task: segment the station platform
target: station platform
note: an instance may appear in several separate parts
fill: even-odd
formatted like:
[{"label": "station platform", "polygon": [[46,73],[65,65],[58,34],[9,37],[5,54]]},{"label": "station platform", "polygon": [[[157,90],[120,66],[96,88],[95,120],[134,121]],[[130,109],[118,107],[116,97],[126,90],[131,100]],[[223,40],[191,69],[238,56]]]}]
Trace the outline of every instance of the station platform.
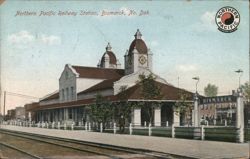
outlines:
[{"label": "station platform", "polygon": [[248,143],[230,143],[226,142],[206,141],[195,140],[181,139],[162,137],[157,137],[133,135],[114,134],[93,132],[89,132],[81,130],[73,130],[75,131],[68,130],[48,129],[44,128],[24,127],[8,125],[1,125],[0,128],[6,129],[26,132],[30,133],[34,133],[44,135],[53,136],[72,139],[92,142],[126,147],[143,149],[156,151],[183,156],[197,158],[212,159],[229,158],[234,159],[238,158],[243,159],[248,159],[249,157],[250,148]]}]

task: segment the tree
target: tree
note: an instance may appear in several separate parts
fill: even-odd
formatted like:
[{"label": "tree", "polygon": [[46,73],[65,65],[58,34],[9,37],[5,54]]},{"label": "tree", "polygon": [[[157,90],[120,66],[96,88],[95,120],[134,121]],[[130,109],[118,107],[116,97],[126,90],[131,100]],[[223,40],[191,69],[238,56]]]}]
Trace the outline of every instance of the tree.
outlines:
[{"label": "tree", "polygon": [[133,105],[127,101],[127,94],[126,92],[127,86],[121,86],[119,90],[120,90],[119,94],[118,95],[119,103],[116,104],[116,106],[117,114],[119,115],[118,119],[119,117],[119,122],[120,130],[123,134],[124,131],[124,128],[126,124],[126,121],[130,121],[129,120],[131,116],[131,111],[133,107]]},{"label": "tree", "polygon": [[126,91],[127,87],[125,86],[121,86],[120,89],[120,91],[118,95],[119,101],[118,106],[117,104],[118,108],[118,114],[122,115],[123,116],[127,119],[130,118],[131,110],[133,106],[133,104],[130,104],[127,100],[127,95]]},{"label": "tree", "polygon": [[175,113],[179,114],[179,113],[184,115],[184,116],[187,121],[188,125],[191,125],[191,120],[193,105],[193,103],[187,101],[190,100],[191,96],[191,95],[184,92],[185,91],[180,91],[178,97],[179,95],[178,99],[179,98],[177,102],[174,105],[174,109]]},{"label": "tree", "polygon": [[[143,75],[145,74],[140,74],[142,75],[139,75],[139,80],[138,84],[140,85],[142,89],[141,90],[141,94],[144,100],[157,99],[161,98],[161,91],[160,87],[158,87],[155,81],[155,77],[151,74],[150,74],[147,76]],[[150,102],[147,102],[143,101],[142,106],[143,109],[145,109],[149,119],[150,124],[152,121],[153,115],[153,111],[155,107],[159,106],[159,104]]]},{"label": "tree", "polygon": [[97,96],[96,94],[95,103],[91,105],[91,116],[92,120],[99,123],[103,123],[103,129],[105,129],[105,123],[106,123],[112,119],[114,112],[114,108],[111,103],[107,100],[100,94],[98,92]]},{"label": "tree", "polygon": [[215,85],[209,83],[204,89],[205,96],[209,97],[213,96],[216,96],[218,92],[218,87]]},{"label": "tree", "polygon": [[248,99],[249,101],[250,97],[250,84],[247,82],[240,86],[241,90],[242,88],[243,93],[247,100]]}]

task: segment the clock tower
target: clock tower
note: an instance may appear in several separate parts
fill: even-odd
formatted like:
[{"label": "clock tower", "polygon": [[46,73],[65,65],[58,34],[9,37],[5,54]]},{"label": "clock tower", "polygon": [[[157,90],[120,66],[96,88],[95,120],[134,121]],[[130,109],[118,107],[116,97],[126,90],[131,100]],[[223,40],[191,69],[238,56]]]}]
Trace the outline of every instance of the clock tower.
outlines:
[{"label": "clock tower", "polygon": [[152,71],[152,53],[145,43],[142,39],[142,35],[140,31],[138,29],[134,36],[135,38],[130,45],[129,49],[126,52],[125,57],[124,55],[125,61],[125,74],[129,74],[134,73],[142,69],[148,69]]}]

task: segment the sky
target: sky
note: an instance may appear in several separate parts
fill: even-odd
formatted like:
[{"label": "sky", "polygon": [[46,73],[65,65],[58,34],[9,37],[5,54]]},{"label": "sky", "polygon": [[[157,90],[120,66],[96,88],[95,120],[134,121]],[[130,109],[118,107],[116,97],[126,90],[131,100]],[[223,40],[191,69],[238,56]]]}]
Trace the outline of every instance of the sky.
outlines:
[{"label": "sky", "polygon": [[[177,0],[167,1],[66,1],[21,1],[14,0],[2,2],[0,9],[1,21],[0,25],[1,47],[1,104],[3,109],[3,92],[6,91],[40,98],[51,92],[58,90],[59,84],[58,80],[66,64],[95,67],[105,51],[106,44],[110,41],[113,51],[124,67],[124,55],[133,40],[136,30],[140,28],[144,41],[153,53],[153,72],[164,78],[170,83],[190,91],[195,91],[195,82],[192,77],[199,76],[198,92],[204,94],[204,88],[208,83],[215,84],[219,89],[219,95],[231,94],[232,90],[237,88],[239,83],[239,75],[233,71],[241,69],[245,72],[241,78],[241,84],[249,80],[249,4],[247,0],[231,1],[215,1],[211,0],[203,1],[181,1]],[[231,6],[238,10],[240,17],[240,23],[237,30],[232,33],[224,33],[219,31],[215,21],[215,13],[224,6]],[[6,110],[37,100],[13,95],[9,93],[6,97]],[[123,11],[124,15],[102,15],[103,12],[118,12]],[[66,12],[77,13],[69,15],[57,14]],[[80,15],[87,12],[95,13],[93,15]],[[140,15],[141,11],[145,14]]]}]

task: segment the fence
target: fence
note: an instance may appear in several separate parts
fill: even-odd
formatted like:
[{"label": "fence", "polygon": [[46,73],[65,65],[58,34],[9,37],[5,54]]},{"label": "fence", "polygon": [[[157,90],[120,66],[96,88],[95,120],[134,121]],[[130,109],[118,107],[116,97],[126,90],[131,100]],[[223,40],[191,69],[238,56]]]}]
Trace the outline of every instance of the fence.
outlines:
[{"label": "fence", "polygon": [[[123,132],[121,126],[115,123],[111,122],[105,124],[93,122],[80,123],[68,122],[63,123],[61,122],[37,122],[39,123],[24,121],[25,122],[17,121],[12,121],[8,122],[3,123],[5,124],[29,127],[35,127],[51,129],[66,130],[72,130],[81,131],[79,130],[105,133],[122,134],[137,135],[150,136],[169,137],[189,139],[206,140],[218,141],[233,142],[238,142],[238,129],[234,127],[226,126],[206,126],[202,125],[201,127],[183,126],[173,126],[175,125],[170,126],[166,125],[167,126],[151,126],[151,124],[144,124],[147,126],[139,126],[134,124],[130,124],[126,128],[125,126]],[[245,141],[250,141],[250,128],[246,128],[244,132]]]},{"label": "fence", "polygon": [[207,127],[203,128],[205,129],[205,140],[221,141],[236,142],[237,140],[237,128],[233,127]]},{"label": "fence", "polygon": [[250,128],[246,128],[244,131],[244,135],[245,139],[243,140],[247,141],[250,141]]}]

